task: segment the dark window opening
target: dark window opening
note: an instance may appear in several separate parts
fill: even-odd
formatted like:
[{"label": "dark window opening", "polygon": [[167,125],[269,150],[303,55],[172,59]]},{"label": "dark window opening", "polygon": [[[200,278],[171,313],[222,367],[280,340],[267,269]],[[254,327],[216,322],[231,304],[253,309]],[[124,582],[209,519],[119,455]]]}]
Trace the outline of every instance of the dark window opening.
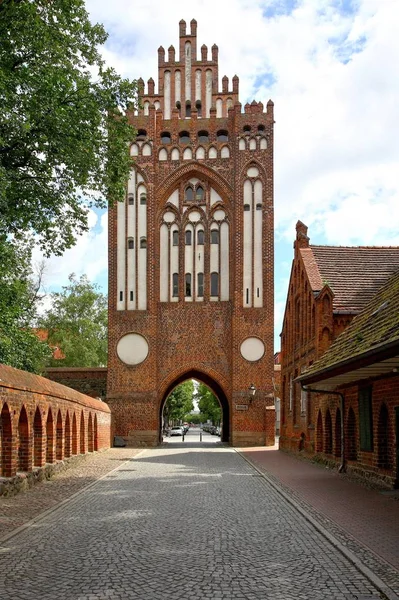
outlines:
[{"label": "dark window opening", "polygon": [[176,103],[176,107],[180,112],[181,108],[181,103],[182,102],[178,101]]},{"label": "dark window opening", "polygon": [[246,288],[246,304],[249,304],[249,290],[250,289]]},{"label": "dark window opening", "polygon": [[262,210],[262,205],[261,203],[257,203],[256,206],[256,210]]},{"label": "dark window opening", "polygon": [[187,187],[185,190],[185,201],[188,202],[192,202],[194,198],[194,194],[193,189],[192,187]]},{"label": "dark window opening", "polygon": [[119,296],[119,300],[122,301],[123,301],[123,291],[120,291]]},{"label": "dark window opening", "polygon": [[211,272],[211,296],[218,296],[219,294],[219,275],[217,272],[213,272],[212,274]]},{"label": "dark window opening", "polygon": [[190,143],[190,135],[188,132],[184,131],[179,134],[179,140],[181,144],[186,144]]},{"label": "dark window opening", "polygon": [[260,291],[258,287],[257,289],[257,296],[259,299],[260,295]]},{"label": "dark window opening", "polygon": [[196,189],[196,195],[195,193],[196,199],[197,201],[202,202],[204,199],[204,189],[200,186],[199,185]]},{"label": "dark window opening", "polygon": [[219,244],[219,231],[214,229],[215,230],[211,230],[211,244]]},{"label": "dark window opening", "polygon": [[186,118],[190,118],[191,116],[191,104],[190,102],[186,102]]},{"label": "dark window opening", "polygon": [[258,126],[258,131],[261,132],[265,131],[265,126],[261,124],[261,125]]},{"label": "dark window opening", "polygon": [[243,128],[244,133],[249,133],[251,130],[251,126],[249,125],[245,125]]},{"label": "dark window opening", "polygon": [[128,248],[129,250],[134,249],[134,240],[135,239],[131,238],[129,239],[128,240]]},{"label": "dark window opening", "polygon": [[203,230],[199,230],[197,236],[197,244],[200,245],[204,245],[204,232]]},{"label": "dark window opening", "polygon": [[130,205],[134,205],[134,198],[133,194],[129,194],[128,199],[128,204]]},{"label": "dark window opening", "polygon": [[140,196],[140,204],[142,205],[146,205],[147,198],[146,193],[141,193]]},{"label": "dark window opening", "polygon": [[143,141],[146,139],[147,135],[147,134],[146,130],[142,129],[139,129],[137,134],[136,141]]},{"label": "dark window opening", "polygon": [[177,297],[178,295],[178,273],[173,273],[172,280],[173,278],[173,291],[172,293],[173,297]]},{"label": "dark window opening", "polygon": [[192,234],[190,230],[187,230],[185,233],[185,241],[186,245],[191,245],[192,243]]},{"label": "dark window opening", "polygon": [[130,301],[133,301],[134,297],[133,295],[133,291],[130,291]]},{"label": "dark window opening", "polygon": [[204,274],[202,273],[198,273],[197,278],[198,282],[198,286],[197,293],[198,297],[203,297],[204,295]]},{"label": "dark window opening", "polygon": [[179,232],[177,231],[173,231],[172,236],[172,242],[173,246],[178,246],[179,242]]},{"label": "dark window opening", "polygon": [[199,117],[203,116],[202,115],[202,108],[201,101],[199,100],[197,100],[195,104],[198,114]]},{"label": "dark window opening", "polygon": [[200,131],[198,134],[198,142],[201,143],[209,143],[209,135],[207,131]]},{"label": "dark window opening", "polygon": [[166,132],[163,132],[161,135],[161,143],[164,144],[170,144],[171,142],[171,137],[170,133]]},{"label": "dark window opening", "polygon": [[217,132],[217,141],[220,142],[228,142],[228,132],[224,130],[221,130]]},{"label": "dark window opening", "polygon": [[250,211],[250,205],[248,204],[244,204],[244,211]]},{"label": "dark window opening", "polygon": [[142,249],[146,249],[147,247],[147,239],[144,237],[143,236],[140,240],[140,248]]},{"label": "dark window opening", "polygon": [[191,297],[191,274],[189,273],[188,272],[185,276],[185,296],[187,297]]}]

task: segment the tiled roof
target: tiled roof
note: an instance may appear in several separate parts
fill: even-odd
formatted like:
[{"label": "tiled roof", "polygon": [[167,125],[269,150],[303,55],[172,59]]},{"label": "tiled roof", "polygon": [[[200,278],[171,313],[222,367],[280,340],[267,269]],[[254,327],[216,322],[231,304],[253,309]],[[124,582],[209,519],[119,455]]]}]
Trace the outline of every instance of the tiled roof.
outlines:
[{"label": "tiled roof", "polygon": [[324,285],[329,284],[334,294],[333,307],[334,311],[346,311],[356,313],[360,312],[372,298],[378,288],[382,286],[392,274],[399,269],[399,247],[340,247],[311,245],[299,250],[302,257],[312,290],[316,292],[321,290]]},{"label": "tiled roof", "polygon": [[399,269],[380,289],[360,314],[355,317],[351,323],[336,339],[324,355],[305,372],[303,377],[340,366],[340,364],[357,360],[367,353],[379,352],[388,347],[396,347],[396,352],[399,345]]}]

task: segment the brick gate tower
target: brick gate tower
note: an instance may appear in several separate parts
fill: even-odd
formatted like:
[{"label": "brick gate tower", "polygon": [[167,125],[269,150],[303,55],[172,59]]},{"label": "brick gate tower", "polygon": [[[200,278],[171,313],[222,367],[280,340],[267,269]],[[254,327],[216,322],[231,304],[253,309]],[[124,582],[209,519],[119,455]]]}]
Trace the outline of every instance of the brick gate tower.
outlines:
[{"label": "brick gate tower", "polygon": [[[158,48],[158,93],[152,78],[145,88],[142,78],[138,81],[142,107],[130,120],[139,133],[130,148],[132,167],[125,200],[109,211],[109,352],[107,400],[113,412],[115,434],[123,436],[129,445],[155,445],[159,443],[162,412],[166,398],[176,385],[192,377],[208,385],[218,398],[223,410],[223,440],[237,446],[274,444],[273,365],[273,102],[268,101],[266,112],[262,103],[254,101],[241,110],[238,77],[234,75],[231,86],[225,75],[219,88],[218,47],[213,44],[210,58],[205,44],[197,53],[196,21],[192,20],[189,34],[184,21],[179,22],[179,57],[171,45],[166,56],[163,47]],[[256,388],[254,396],[248,391],[251,384]]]}]

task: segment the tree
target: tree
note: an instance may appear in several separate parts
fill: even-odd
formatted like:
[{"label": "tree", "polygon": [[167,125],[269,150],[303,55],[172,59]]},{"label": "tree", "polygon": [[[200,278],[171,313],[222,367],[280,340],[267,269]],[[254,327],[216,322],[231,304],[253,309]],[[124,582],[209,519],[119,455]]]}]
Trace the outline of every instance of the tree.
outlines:
[{"label": "tree", "polygon": [[0,6],[0,233],[13,235],[21,240],[27,231],[33,231],[45,253],[59,254],[73,245],[77,235],[88,229],[87,216],[88,199],[101,208],[123,198],[130,167],[128,144],[135,132],[128,122],[127,111],[137,106],[137,84],[119,77],[113,69],[106,68],[97,48],[106,41],[107,36],[101,24],[91,25],[83,0],[1,0]]},{"label": "tree", "polygon": [[107,366],[107,297],[100,292],[97,285],[90,282],[84,274],[78,280],[73,273],[69,277],[69,284],[63,287],[61,292],[56,292],[51,294],[52,303],[51,307],[40,321],[40,326],[48,332],[48,341],[51,346],[59,348],[65,358],[61,359],[50,358],[49,366],[89,367]]},{"label": "tree", "polygon": [[220,423],[221,419],[222,413],[218,399],[206,385],[200,383],[197,390],[195,397],[198,402],[198,406],[201,414],[205,420],[210,420],[214,424]]},{"label": "tree", "polygon": [[175,420],[180,421],[184,419],[186,415],[192,411],[194,407],[193,402],[193,397],[194,385],[192,380],[188,380],[176,387],[167,398],[163,412],[164,418],[164,422],[175,421]]},{"label": "tree", "polygon": [[32,329],[35,324],[40,297],[39,292],[41,285],[41,272],[37,281],[35,283],[31,263],[30,240],[17,245],[8,240],[4,236],[0,236],[0,253],[1,259],[0,282],[0,362],[17,368],[40,374],[51,355],[51,351],[47,343],[40,340],[34,333]]}]

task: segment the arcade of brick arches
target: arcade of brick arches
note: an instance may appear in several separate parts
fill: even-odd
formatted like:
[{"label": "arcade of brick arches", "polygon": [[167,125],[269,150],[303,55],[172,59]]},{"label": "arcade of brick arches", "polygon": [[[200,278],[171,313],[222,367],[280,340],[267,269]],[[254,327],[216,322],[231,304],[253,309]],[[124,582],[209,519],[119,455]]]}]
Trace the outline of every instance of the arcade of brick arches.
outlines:
[{"label": "arcade of brick arches", "polygon": [[[70,387],[8,368],[1,378],[2,475],[11,476],[18,470],[26,470],[73,455],[109,446],[114,435],[122,436],[128,446],[152,446],[159,445],[163,406],[170,392],[180,383],[192,377],[204,383],[217,395],[223,411],[222,440],[236,446],[273,445],[275,429],[273,390],[273,104],[254,101],[243,108],[239,101],[239,79],[223,77],[219,89],[218,46],[197,48],[197,22],[192,20],[188,29],[184,20],[179,22],[179,48],[158,49],[158,92],[153,79],[138,81],[142,108],[128,116],[138,133],[130,148],[132,166],[125,199],[109,211],[109,355],[104,403],[71,389],[86,390],[66,375],[54,378]],[[250,402],[249,386],[257,388]]]}]

